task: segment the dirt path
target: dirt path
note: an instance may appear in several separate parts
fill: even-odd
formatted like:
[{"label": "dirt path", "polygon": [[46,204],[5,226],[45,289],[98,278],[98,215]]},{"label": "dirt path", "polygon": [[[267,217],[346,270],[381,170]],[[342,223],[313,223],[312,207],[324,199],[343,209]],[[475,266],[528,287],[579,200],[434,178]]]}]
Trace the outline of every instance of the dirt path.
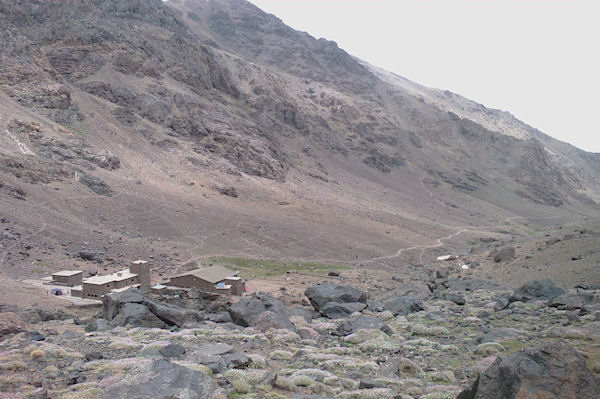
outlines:
[{"label": "dirt path", "polygon": [[436,244],[426,245],[421,245],[400,249],[395,253],[391,255],[375,258],[369,261],[370,262],[381,260],[386,260],[399,257],[402,253],[413,250],[420,249],[419,262],[422,263],[422,258],[426,249],[436,248],[444,245],[442,241],[445,241],[453,238],[467,231],[482,232],[487,230],[505,227],[509,221],[519,219],[550,219],[561,218],[562,216],[532,217],[520,216],[512,216],[504,219],[502,224],[491,226],[486,226],[474,228],[462,227],[458,231],[447,236],[436,239]]}]

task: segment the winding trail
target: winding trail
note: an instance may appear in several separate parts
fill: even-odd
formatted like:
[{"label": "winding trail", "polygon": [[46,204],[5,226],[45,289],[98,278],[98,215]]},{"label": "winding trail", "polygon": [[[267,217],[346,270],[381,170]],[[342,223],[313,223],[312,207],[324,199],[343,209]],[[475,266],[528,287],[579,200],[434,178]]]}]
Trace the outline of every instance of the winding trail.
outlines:
[{"label": "winding trail", "polygon": [[[422,258],[426,249],[436,248],[444,245],[442,241],[451,239],[465,232],[470,231],[480,232],[486,230],[504,227],[507,225],[505,224],[499,224],[492,226],[487,226],[472,228],[463,228],[447,236],[436,239],[436,244],[426,245],[421,245],[405,248],[401,248],[391,255],[379,257],[370,260],[369,262],[374,262],[374,261],[391,259],[399,257],[402,253],[413,250],[420,249],[419,262],[422,263]],[[512,220],[519,219],[550,219],[561,218],[562,216],[531,217],[524,216],[512,216],[504,219],[503,223],[506,223]]]}]

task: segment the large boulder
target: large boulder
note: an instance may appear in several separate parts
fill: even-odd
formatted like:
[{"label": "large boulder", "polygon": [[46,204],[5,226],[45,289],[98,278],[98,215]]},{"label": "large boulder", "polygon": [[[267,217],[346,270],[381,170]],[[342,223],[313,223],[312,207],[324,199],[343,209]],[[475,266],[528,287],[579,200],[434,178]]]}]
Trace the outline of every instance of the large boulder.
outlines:
[{"label": "large boulder", "polygon": [[325,316],[331,319],[337,319],[346,317],[356,312],[359,312],[366,308],[367,304],[360,302],[339,303],[335,302],[329,302],[321,309],[321,313]]},{"label": "large boulder", "polygon": [[104,317],[112,327],[130,325],[136,327],[150,327],[165,328],[175,326],[181,327],[187,322],[194,322],[202,320],[202,316],[198,312],[173,305],[165,304],[161,303],[146,296],[140,291],[131,287],[130,289],[122,292],[105,295],[103,299],[103,305]]},{"label": "large boulder", "polygon": [[235,303],[230,306],[229,311],[232,321],[236,324],[246,327],[250,326],[255,327],[261,330],[265,330],[272,328],[288,329],[296,332],[294,324],[290,321],[290,317],[296,314],[292,310],[286,307],[281,300],[273,297],[266,293],[260,292],[259,294],[244,298]]},{"label": "large boulder", "polygon": [[549,301],[548,305],[563,310],[573,310],[580,309],[587,305],[600,302],[600,298],[591,291],[583,291],[578,293],[576,292],[568,292],[552,299]]},{"label": "large boulder", "polygon": [[385,296],[388,298],[383,300],[385,310],[390,311],[396,316],[399,315],[404,315],[422,310],[423,310],[422,302],[428,298],[430,294],[428,287],[422,284],[412,284],[392,291]]},{"label": "large boulder", "polygon": [[340,304],[349,303],[362,303],[366,304],[367,300],[367,294],[363,291],[357,288],[350,286],[337,285],[337,284],[327,282],[314,285],[305,290],[305,294],[311,304],[317,311],[322,312],[323,309],[328,303],[333,302]]},{"label": "large boulder", "polygon": [[147,306],[137,303],[124,303],[120,308],[119,312],[111,321],[111,326],[124,326],[128,325],[137,327],[156,328],[165,328],[169,326],[150,311],[150,310]]},{"label": "large boulder", "polygon": [[21,318],[14,313],[10,312],[4,312],[0,314],[0,338],[7,335],[24,331],[28,330],[28,324],[24,322]]},{"label": "large boulder", "polygon": [[546,279],[537,280],[528,282],[516,290],[509,300],[512,302],[519,301],[526,302],[532,300],[548,301],[568,292],[563,286],[558,283],[546,278]]},{"label": "large boulder", "polygon": [[209,376],[200,371],[194,370],[172,363],[167,360],[157,360],[146,370],[141,371],[139,375],[133,376],[136,378],[124,379],[125,383],[123,384],[118,383],[109,389],[105,390],[101,397],[107,399],[144,399],[148,398],[165,399],[175,398],[206,399],[212,398],[217,387]]},{"label": "large boulder", "polygon": [[514,247],[505,247],[498,249],[494,249],[490,252],[489,257],[493,258],[494,262],[501,262],[513,259],[515,255],[516,251]]},{"label": "large boulder", "polygon": [[551,399],[595,399],[600,397],[600,380],[586,368],[585,359],[568,344],[562,341],[556,341],[533,349],[525,350],[508,357],[497,357],[493,364],[479,376],[472,386],[461,393],[457,399],[485,399],[492,398],[515,399],[532,399],[536,398]]}]

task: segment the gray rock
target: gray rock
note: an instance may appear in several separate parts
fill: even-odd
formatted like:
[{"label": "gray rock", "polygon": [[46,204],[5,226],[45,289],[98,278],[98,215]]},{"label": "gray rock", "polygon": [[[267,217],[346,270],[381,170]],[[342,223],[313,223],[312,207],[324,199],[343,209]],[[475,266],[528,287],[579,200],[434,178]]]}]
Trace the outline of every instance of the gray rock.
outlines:
[{"label": "gray rock", "polygon": [[217,323],[228,323],[232,322],[232,320],[231,315],[227,312],[220,312],[216,313],[209,313],[205,314],[205,316],[206,320],[211,321]]},{"label": "gray rock", "polygon": [[173,305],[164,304],[143,295],[141,291],[132,288],[122,292],[105,295],[103,299],[103,309],[105,319],[110,322],[110,326],[122,326],[129,325],[143,327],[152,327],[163,328],[176,326],[181,327],[187,322],[195,322],[202,319],[201,313]]},{"label": "gray rock", "polygon": [[210,368],[213,373],[221,373],[229,369],[240,369],[247,368],[251,363],[251,359],[247,356],[241,353],[231,351],[232,348],[228,345],[220,348],[207,348],[208,344],[203,347],[185,356],[185,360],[192,363],[202,364]]},{"label": "gray rock", "polygon": [[477,378],[471,387],[460,393],[457,399],[486,399],[490,398],[519,399],[535,398],[554,399],[572,398],[577,399],[595,399],[600,397],[600,380],[587,369],[584,358],[568,344],[562,341],[556,341],[533,349],[523,350],[514,355],[506,357],[499,356],[490,367]]},{"label": "gray rock", "polygon": [[213,397],[216,387],[211,378],[202,372],[174,364],[167,360],[157,360],[152,364],[147,372],[134,380],[135,382],[116,385],[104,391],[101,397],[105,399],[144,399],[148,398],[163,399],[181,398],[196,399],[209,399]]},{"label": "gray rock", "polygon": [[494,262],[501,262],[513,259],[515,255],[516,251],[514,247],[504,247],[500,249],[494,249],[490,252],[489,256],[493,258]]},{"label": "gray rock", "polygon": [[104,359],[104,355],[100,352],[94,351],[95,352],[90,352],[86,353],[85,357],[86,361],[92,361],[97,360]]},{"label": "gray rock", "polygon": [[378,329],[388,333],[392,332],[389,327],[382,319],[375,317],[363,315],[360,315],[355,317],[351,317],[342,322],[337,328],[337,332],[343,336],[345,336],[354,333],[359,330],[364,329],[376,330]]},{"label": "gray rock", "polygon": [[290,321],[290,317],[295,313],[284,305],[282,301],[267,294],[262,292],[255,295],[244,298],[231,305],[229,309],[229,313],[234,323],[245,327],[252,326],[262,330],[266,330],[270,328],[281,328],[296,331],[295,326]]},{"label": "gray rock", "polygon": [[36,341],[36,342],[40,341],[44,341],[46,338],[46,336],[37,331],[33,331],[28,334],[27,335],[27,339],[31,341]]},{"label": "gray rock", "polygon": [[422,304],[424,300],[428,298],[430,294],[429,288],[423,284],[412,284],[395,290],[391,292],[386,296],[389,298],[383,301],[385,309],[391,311],[395,316],[400,315],[404,315],[418,311],[423,310]]},{"label": "gray rock", "polygon": [[465,297],[462,295],[458,293],[454,292],[445,292],[441,295],[444,300],[453,302],[457,304],[458,305],[464,305],[465,303]]},{"label": "gray rock", "polygon": [[489,342],[500,342],[508,340],[520,338],[528,336],[528,332],[524,330],[512,328],[496,328],[482,334],[477,335],[474,340],[475,344],[479,344]]},{"label": "gray rock", "polygon": [[512,302],[519,301],[526,302],[532,300],[537,300],[548,301],[567,293],[567,290],[560,284],[549,279],[543,279],[528,282],[515,291],[510,300]]},{"label": "gray rock", "polygon": [[369,311],[376,312],[381,312],[384,310],[384,306],[383,302],[377,300],[373,300],[369,299],[368,301],[367,299],[367,308]]},{"label": "gray rock", "polygon": [[78,339],[82,337],[84,335],[83,334],[77,331],[72,330],[70,329],[66,329],[59,337],[60,339],[69,340],[74,339]]},{"label": "gray rock", "polygon": [[510,302],[511,294],[507,292],[498,295],[494,297],[494,299],[496,303],[494,307],[494,310],[499,311],[505,309],[509,306]]},{"label": "gray rock", "polygon": [[217,343],[215,344],[211,344],[203,345],[197,348],[194,353],[201,356],[216,356],[225,354],[233,351],[233,346],[223,343]]},{"label": "gray rock", "polygon": [[177,358],[183,355],[186,351],[185,347],[181,345],[177,344],[169,344],[159,349],[158,351],[163,357],[168,358]]},{"label": "gray rock", "polygon": [[87,325],[86,324],[85,330],[86,332],[90,332],[99,331],[99,332],[106,331],[110,328],[107,321],[104,319],[98,319],[91,322]]},{"label": "gray rock", "polygon": [[448,278],[449,274],[449,269],[445,267],[437,270],[435,275],[437,279],[444,279]]},{"label": "gray rock", "polygon": [[112,319],[110,323],[111,327],[120,326],[124,326],[128,325],[137,327],[156,328],[166,328],[169,326],[165,323],[153,313],[145,305],[136,303],[125,303],[120,308],[117,316]]},{"label": "gray rock", "polygon": [[580,309],[587,305],[598,302],[598,298],[591,292],[584,292],[579,293],[573,292],[568,292],[552,299],[548,304],[549,306],[557,308],[563,310],[573,310]]},{"label": "gray rock", "polygon": [[384,387],[384,385],[372,379],[361,379],[359,383],[359,389],[369,389],[380,388]]},{"label": "gray rock", "polygon": [[328,302],[345,303],[355,303],[360,302],[366,304],[367,300],[367,294],[363,291],[355,287],[339,285],[327,282],[314,285],[305,290],[305,294],[314,308],[320,312]]},{"label": "gray rock", "polygon": [[325,316],[332,319],[336,319],[345,317],[350,315],[355,312],[359,312],[366,308],[367,304],[360,302],[340,303],[334,302],[329,302],[321,309],[321,313]]},{"label": "gray rock", "polygon": [[98,251],[82,250],[77,253],[77,257],[78,257],[84,260],[92,261],[98,263],[99,263],[103,262],[103,258],[102,253]]}]

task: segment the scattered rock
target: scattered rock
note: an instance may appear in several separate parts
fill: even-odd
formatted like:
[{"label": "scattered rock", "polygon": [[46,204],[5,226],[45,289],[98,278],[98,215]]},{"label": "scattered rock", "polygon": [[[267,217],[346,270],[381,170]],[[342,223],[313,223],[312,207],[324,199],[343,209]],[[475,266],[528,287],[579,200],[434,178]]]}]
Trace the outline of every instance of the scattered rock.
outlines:
[{"label": "scattered rock", "polygon": [[98,251],[82,250],[77,253],[77,257],[81,258],[81,259],[98,263],[102,263],[103,262],[103,258],[102,253]]},{"label": "scattered rock", "polygon": [[111,197],[114,193],[112,189],[101,179],[97,177],[86,174],[82,172],[79,175],[78,181],[82,184],[88,187],[90,190],[99,195]]},{"label": "scattered rock", "polygon": [[219,193],[233,198],[238,198],[239,196],[238,192],[235,187],[224,187],[218,189]]}]

